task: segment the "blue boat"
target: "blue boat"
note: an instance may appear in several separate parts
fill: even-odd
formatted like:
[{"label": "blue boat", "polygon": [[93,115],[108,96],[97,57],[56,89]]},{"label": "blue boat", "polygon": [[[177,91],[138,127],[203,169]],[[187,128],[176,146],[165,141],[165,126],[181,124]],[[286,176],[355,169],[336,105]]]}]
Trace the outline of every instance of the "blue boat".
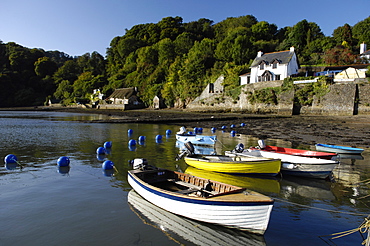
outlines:
[{"label": "blue boat", "polygon": [[216,135],[210,136],[195,134],[190,132],[186,132],[186,128],[185,127],[181,127],[179,132],[176,133],[176,140],[183,143],[190,142],[194,145],[215,145],[217,139]]},{"label": "blue boat", "polygon": [[361,154],[364,150],[365,149],[352,147],[344,146],[333,145],[325,144],[321,144],[319,143],[314,146],[316,146],[316,150],[320,151],[336,153],[341,154]]}]

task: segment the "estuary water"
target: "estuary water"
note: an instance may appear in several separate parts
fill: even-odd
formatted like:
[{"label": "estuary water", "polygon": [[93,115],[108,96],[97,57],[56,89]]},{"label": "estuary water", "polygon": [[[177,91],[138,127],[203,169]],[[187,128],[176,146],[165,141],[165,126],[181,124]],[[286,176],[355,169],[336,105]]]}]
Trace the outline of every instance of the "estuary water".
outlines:
[{"label": "estuary water", "polygon": [[[358,232],[332,240],[331,234],[358,228],[369,214],[369,205],[370,153],[366,150],[362,156],[342,156],[340,165],[334,170],[334,182],[329,181],[289,177],[269,178],[236,176],[202,171],[188,167],[183,160],[175,161],[175,157],[179,152],[174,133],[178,130],[178,126],[159,124],[139,124],[81,123],[80,121],[95,119],[105,119],[102,115],[50,112],[0,111],[0,153],[3,159],[8,154],[16,155],[21,166],[5,165],[2,159],[0,166],[0,245],[59,245],[191,245],[352,245],[360,245],[367,235]],[[152,205],[133,192],[127,182],[127,172],[130,168],[129,161],[135,158],[146,158],[151,165],[184,172],[248,188],[274,198],[275,202],[271,215],[269,226],[264,236],[258,236],[248,233],[193,221],[171,214]],[[250,136],[229,133],[216,130],[218,141],[214,149],[200,149],[200,151],[222,154],[226,150],[230,150],[241,142],[246,146],[256,146],[258,140]],[[97,156],[96,150],[107,141],[112,141],[112,147],[106,159],[112,160],[117,170],[113,173],[104,172],[102,168],[103,159]],[[70,160],[70,168],[64,169],[58,168],[57,159],[66,155]],[[291,143],[279,140],[267,139],[267,144],[291,147]],[[138,140],[139,136],[145,136],[145,141],[133,147],[128,144],[130,139]],[[203,135],[211,135],[210,129],[203,129]],[[162,135],[162,140],[157,140],[158,135]],[[298,146],[302,148],[309,148],[313,146]],[[166,135],[168,129],[173,134]],[[238,125],[243,122],[234,122]]]}]

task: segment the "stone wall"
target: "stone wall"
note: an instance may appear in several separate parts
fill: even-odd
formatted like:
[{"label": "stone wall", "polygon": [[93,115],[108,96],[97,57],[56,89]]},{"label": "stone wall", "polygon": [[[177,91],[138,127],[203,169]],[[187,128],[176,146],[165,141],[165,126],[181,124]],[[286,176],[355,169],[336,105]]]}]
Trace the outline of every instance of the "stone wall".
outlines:
[{"label": "stone wall", "polygon": [[311,106],[304,106],[300,107],[294,104],[294,90],[278,94],[278,105],[256,103],[252,105],[248,99],[248,93],[257,90],[269,87],[280,87],[283,81],[274,82],[263,82],[244,85],[240,95],[239,100],[235,101],[231,98],[223,95],[212,96],[208,98],[203,98],[201,101],[195,100],[185,107],[189,110],[200,111],[218,111],[235,112],[254,113],[269,114],[290,115],[294,114],[307,115],[343,115],[370,114],[370,84],[366,83],[358,83],[336,84],[330,85],[328,93],[321,97],[315,97]]}]

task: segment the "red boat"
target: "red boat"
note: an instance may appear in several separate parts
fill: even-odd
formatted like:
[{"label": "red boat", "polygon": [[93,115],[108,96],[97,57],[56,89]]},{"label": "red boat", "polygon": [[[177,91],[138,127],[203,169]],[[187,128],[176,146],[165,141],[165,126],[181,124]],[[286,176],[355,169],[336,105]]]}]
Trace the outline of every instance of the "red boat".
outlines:
[{"label": "red boat", "polygon": [[337,155],[336,153],[323,152],[307,150],[289,148],[281,147],[266,145],[265,144],[263,140],[259,140],[258,142],[259,146],[257,147],[251,147],[251,149],[257,149],[265,151],[273,152],[277,153],[293,155],[297,156],[310,157],[323,159],[327,159],[329,160],[334,159],[338,156]]}]

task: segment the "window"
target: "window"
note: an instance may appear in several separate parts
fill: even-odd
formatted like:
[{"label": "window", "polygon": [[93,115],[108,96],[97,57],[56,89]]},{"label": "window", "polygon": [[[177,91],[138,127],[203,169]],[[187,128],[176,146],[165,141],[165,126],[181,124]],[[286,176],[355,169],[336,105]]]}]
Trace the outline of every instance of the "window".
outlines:
[{"label": "window", "polygon": [[280,75],[275,75],[275,80],[280,80]]},{"label": "window", "polygon": [[215,84],[211,83],[209,85],[209,93],[214,93],[214,85]]},{"label": "window", "polygon": [[272,65],[272,68],[275,69],[277,68],[277,63],[275,61]]},{"label": "window", "polygon": [[264,68],[264,63],[261,63],[260,66],[260,70],[263,70]]}]

